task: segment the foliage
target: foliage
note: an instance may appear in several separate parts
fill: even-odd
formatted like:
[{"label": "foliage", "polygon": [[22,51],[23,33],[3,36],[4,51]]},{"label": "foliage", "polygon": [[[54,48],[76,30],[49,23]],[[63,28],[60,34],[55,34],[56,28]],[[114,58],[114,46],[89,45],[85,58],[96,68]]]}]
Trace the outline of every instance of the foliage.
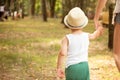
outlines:
[{"label": "foliage", "polygon": [[[10,9],[14,10],[18,10],[19,7],[22,2],[24,5],[24,11],[26,12],[24,12],[27,16],[30,12],[30,8],[32,7],[29,7],[33,4],[30,3],[30,0],[13,0],[13,3],[12,1],[11,4],[9,3],[11,2],[9,0],[0,0],[1,2],[0,1],[1,4],[5,4],[7,2],[9,4],[11,5],[10,6],[7,6],[11,8]],[[65,0],[56,0],[55,10],[55,14],[57,15],[61,15],[63,10],[62,7],[65,7],[65,6],[68,7],[68,5],[70,6],[71,5],[71,7],[76,6],[80,6],[80,5],[82,2],[82,0],[74,0],[76,1],[72,0],[67,0],[66,3]],[[86,12],[90,11],[94,11],[95,7],[97,1],[95,0],[85,0],[81,7],[83,6],[84,11]],[[35,7],[35,11],[36,15],[40,14],[41,12],[41,6],[42,8],[41,4],[41,0],[36,0]],[[47,10],[48,11],[50,12],[50,7],[49,0],[46,0],[47,6],[46,4]],[[63,4],[65,2],[65,4],[66,5],[62,6],[62,2]],[[66,4],[69,3],[70,3],[70,4]]]},{"label": "foliage", "polygon": [[23,0],[24,6],[24,13],[25,15],[29,15],[30,9],[30,4],[29,6],[30,2],[29,0]]},{"label": "foliage", "polygon": [[58,0],[56,1],[55,12],[56,14],[59,18],[62,14],[62,0]]},{"label": "foliage", "polygon": [[35,11],[36,15],[39,15],[40,13],[40,9],[41,11],[40,6],[41,8],[40,0],[36,0],[35,10],[36,12]]}]

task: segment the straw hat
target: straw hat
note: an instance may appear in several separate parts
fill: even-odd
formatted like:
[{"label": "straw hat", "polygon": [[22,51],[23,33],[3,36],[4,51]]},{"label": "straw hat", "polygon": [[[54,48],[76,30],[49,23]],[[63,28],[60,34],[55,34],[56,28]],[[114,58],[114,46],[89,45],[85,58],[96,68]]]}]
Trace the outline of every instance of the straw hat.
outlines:
[{"label": "straw hat", "polygon": [[86,15],[84,13],[79,7],[74,7],[76,8],[71,9],[67,15],[65,16],[64,21],[65,24],[68,28],[73,29],[79,29],[85,27],[88,23],[88,19]]}]

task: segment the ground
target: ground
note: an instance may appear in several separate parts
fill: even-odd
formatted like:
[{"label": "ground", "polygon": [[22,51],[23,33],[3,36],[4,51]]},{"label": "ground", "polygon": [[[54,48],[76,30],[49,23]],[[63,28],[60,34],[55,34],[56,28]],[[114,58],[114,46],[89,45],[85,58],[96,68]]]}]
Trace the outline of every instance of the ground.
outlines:
[{"label": "ground", "polygon": [[[15,21],[9,20],[4,22],[0,22],[0,80],[57,80],[56,75],[56,65],[57,57],[60,47],[60,42],[64,35],[70,32],[70,30],[64,27],[63,23],[62,25],[60,19],[48,19],[48,22],[43,22],[41,18],[37,17],[39,18],[30,19],[32,18],[27,18],[20,20]],[[107,43],[108,37],[108,29],[104,29],[104,34],[97,39],[92,41],[90,41],[89,52],[89,63],[91,80],[120,80],[120,74],[119,74],[114,61],[113,57],[113,53],[107,48],[108,42]],[[90,32],[90,33],[94,31],[93,21],[89,21],[89,23],[85,29],[84,27],[84,31]],[[59,80],[63,80],[65,79],[61,79]]]}]

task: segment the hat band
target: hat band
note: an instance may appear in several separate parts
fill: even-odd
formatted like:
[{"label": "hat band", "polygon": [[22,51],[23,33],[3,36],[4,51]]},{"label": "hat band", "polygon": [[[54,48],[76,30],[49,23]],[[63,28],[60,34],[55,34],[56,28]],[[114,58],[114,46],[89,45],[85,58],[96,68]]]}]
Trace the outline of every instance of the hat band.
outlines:
[{"label": "hat band", "polygon": [[77,28],[84,26],[85,22],[84,20],[84,23],[79,26],[74,26],[70,25],[68,21],[66,21],[68,25],[68,26],[72,27]]}]

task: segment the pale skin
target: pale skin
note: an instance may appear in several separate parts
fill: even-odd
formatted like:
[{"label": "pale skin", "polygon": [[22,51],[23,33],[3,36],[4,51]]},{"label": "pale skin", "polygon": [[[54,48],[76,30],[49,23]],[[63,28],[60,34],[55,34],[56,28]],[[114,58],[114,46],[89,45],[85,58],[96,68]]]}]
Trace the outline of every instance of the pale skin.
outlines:
[{"label": "pale skin", "polygon": [[[65,37],[64,37],[61,43],[61,48],[58,56],[57,67],[57,76],[60,78],[64,78],[64,70],[62,68],[64,61],[64,60],[67,55],[67,51],[69,43],[67,38]],[[99,25],[96,31],[95,31],[91,34],[89,34],[89,39],[91,40],[95,39],[102,34],[103,30],[103,28],[101,24],[99,24]],[[83,33],[82,29],[71,29],[72,34],[79,34]]]}]

